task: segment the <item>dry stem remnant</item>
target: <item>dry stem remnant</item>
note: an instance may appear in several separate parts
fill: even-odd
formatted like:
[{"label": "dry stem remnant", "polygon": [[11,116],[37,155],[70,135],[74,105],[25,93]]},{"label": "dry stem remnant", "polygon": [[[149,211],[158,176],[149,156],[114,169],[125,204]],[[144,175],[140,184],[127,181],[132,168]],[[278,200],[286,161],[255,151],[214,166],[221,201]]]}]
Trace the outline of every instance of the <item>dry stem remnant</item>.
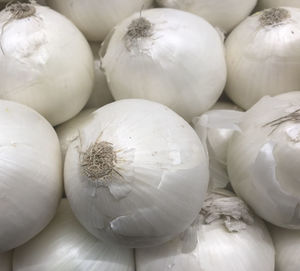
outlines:
[{"label": "dry stem remnant", "polygon": [[35,6],[30,2],[31,3],[22,3],[18,2],[16,3],[10,4],[6,6],[5,11],[10,13],[10,19],[22,19],[28,17],[29,17],[35,14],[36,10]]},{"label": "dry stem remnant", "polygon": [[253,224],[254,221],[249,209],[245,203],[241,199],[236,196],[225,196],[221,194],[215,193],[211,193],[205,200],[204,204],[200,212],[203,217],[206,224],[209,224],[218,219],[223,219],[225,226],[229,232],[237,232],[241,230],[245,229],[247,224]]},{"label": "dry stem remnant", "polygon": [[18,20],[26,18],[32,16],[34,16],[36,12],[36,9],[34,5],[36,1],[30,0],[29,3],[24,3],[18,2],[14,3],[14,1],[10,1],[6,6],[4,10],[4,12],[10,13],[9,14],[9,16],[6,22],[2,25],[0,37],[0,47],[3,54],[5,56],[4,51],[2,45],[2,38],[4,30],[4,29],[8,24],[14,20]]},{"label": "dry stem remnant", "polygon": [[91,179],[91,180],[96,181],[102,178],[106,178],[111,176],[114,171],[115,173],[114,167],[116,160],[116,154],[111,143],[104,141],[100,141],[102,142],[97,142],[90,146],[86,151],[82,153],[81,160],[81,169],[84,175]]},{"label": "dry stem remnant", "polygon": [[152,25],[148,20],[143,17],[139,17],[138,19],[133,20],[129,26],[126,34],[126,38],[133,40],[140,38],[143,38],[152,36]]},{"label": "dry stem remnant", "polygon": [[284,21],[288,18],[290,18],[290,12],[287,10],[283,8],[270,8],[272,9],[265,10],[260,17],[259,20],[262,26],[275,26]]},{"label": "dry stem remnant", "polygon": [[268,126],[273,127],[273,129],[270,134],[272,134],[280,125],[289,121],[296,121],[294,122],[300,121],[300,108],[286,115],[269,122],[263,125],[263,127],[267,127]]}]

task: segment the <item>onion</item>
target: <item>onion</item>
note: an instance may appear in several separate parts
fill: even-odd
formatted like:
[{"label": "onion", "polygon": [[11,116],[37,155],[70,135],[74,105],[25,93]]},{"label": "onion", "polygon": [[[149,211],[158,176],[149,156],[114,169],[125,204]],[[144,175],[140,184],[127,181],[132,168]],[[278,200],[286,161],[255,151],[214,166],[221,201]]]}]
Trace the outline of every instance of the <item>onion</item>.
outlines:
[{"label": "onion", "polygon": [[0,252],[7,251],[24,243],[41,231],[50,221],[53,217],[62,195],[62,169],[60,147],[55,131],[47,121],[37,113],[31,109],[23,105],[12,102],[0,100],[0,144],[1,148],[0,157]]},{"label": "onion", "polygon": [[186,11],[193,13],[202,17],[212,24],[220,29],[225,32],[229,32],[245,18],[247,17],[256,5],[257,0],[224,0],[222,1],[216,0],[157,0],[156,1],[160,7],[174,8]]},{"label": "onion", "polygon": [[270,226],[271,232],[273,239],[276,251],[276,271],[299,271],[300,265],[300,230],[290,230],[279,228],[274,226]]},{"label": "onion", "polygon": [[117,26],[103,44],[101,54],[102,67],[106,74],[109,86],[115,99],[134,98],[143,98],[155,101],[166,105],[190,122],[194,117],[209,109],[217,100],[223,90],[226,78],[226,71],[223,44],[217,31],[203,19],[192,14],[174,9],[152,9],[144,11],[141,17],[138,13],[127,19]]},{"label": "onion", "polygon": [[135,12],[151,7],[153,0],[83,0],[47,0],[48,5],[70,19],[84,34],[89,41],[103,41],[108,32],[118,23]]},{"label": "onion", "polygon": [[10,5],[4,10],[0,12],[1,45],[0,56],[0,98],[20,102],[33,108],[43,115],[52,125],[56,125],[73,117],[83,108],[91,93],[94,75],[92,54],[88,44],[76,27],[63,16],[47,7],[37,5],[16,3]]},{"label": "onion", "polygon": [[257,9],[260,10],[275,7],[283,7],[288,6],[293,7],[300,8],[300,4],[299,0],[258,0],[258,2]]},{"label": "onion", "polygon": [[140,247],[157,245],[167,241],[186,229],[195,218],[203,202],[208,183],[208,160],[198,136],[194,131],[183,119],[163,105],[145,100],[129,99],[109,104],[92,113],[91,118],[87,125],[79,130],[78,137],[70,144],[66,155],[65,166],[65,189],[72,209],[81,223],[87,230],[100,239],[112,241],[130,247]]},{"label": "onion", "polygon": [[94,85],[91,96],[90,97],[85,107],[86,108],[98,108],[108,103],[113,102],[113,98],[106,81],[105,75],[101,69],[100,71],[100,61],[98,52],[100,48],[100,44],[96,43],[90,43],[90,45],[94,55],[94,64],[95,78]]},{"label": "onion", "polygon": [[300,89],[300,79],[298,71],[300,68],[300,30],[300,10],[293,8],[275,8],[256,13],[242,22],[239,26],[234,29],[228,37],[226,43],[226,50],[228,74],[227,84],[225,90],[228,96],[238,105],[245,109],[249,109],[253,105],[261,98],[266,95],[274,96],[286,92],[294,91]]},{"label": "onion", "polygon": [[300,182],[299,178],[300,174],[299,160],[300,154],[300,125],[299,121],[300,117],[300,92],[293,92],[280,95],[272,98],[268,96],[263,98],[248,111],[244,115],[240,125],[241,131],[234,134],[229,147],[227,159],[228,171],[232,186],[235,192],[248,203],[259,216],[273,224],[283,227],[288,228],[300,229]]},{"label": "onion", "polygon": [[206,146],[209,157],[210,179],[209,189],[224,188],[229,184],[229,178],[227,174],[227,153],[229,142],[235,130],[239,130],[238,124],[244,114],[238,110],[237,106],[229,103],[218,103],[212,108],[217,108],[208,111],[200,116],[193,119],[193,125],[195,130],[202,141]]},{"label": "onion", "polygon": [[134,271],[134,264],[133,251],[129,249],[119,247],[108,244],[104,244],[85,231],[75,218],[72,213],[67,200],[63,199],[55,217],[48,227],[37,236],[29,242],[15,250],[13,260],[14,271],[23,271],[27,270],[34,271],[55,271],[59,270],[64,271],[103,271]]},{"label": "onion", "polygon": [[206,200],[199,219],[195,221],[188,231],[172,241],[162,246],[148,249],[136,249],[136,271],[151,271],[164,270],[180,271],[184,270],[193,271],[201,271],[199,270],[211,271],[274,271],[275,254],[271,238],[263,222],[257,218],[252,216],[243,202],[232,194],[226,191],[216,193],[210,194]]},{"label": "onion", "polygon": [[88,122],[90,118],[92,112],[96,110],[96,108],[89,108],[91,109],[86,109],[80,112],[80,113],[70,120],[56,127],[55,129],[58,136],[61,148],[63,160],[64,162],[65,155],[67,151],[69,144],[75,140],[78,136],[78,131],[85,126]]},{"label": "onion", "polygon": [[1,253],[0,256],[0,270],[3,271],[11,271],[12,269],[12,252],[10,251],[11,252]]}]

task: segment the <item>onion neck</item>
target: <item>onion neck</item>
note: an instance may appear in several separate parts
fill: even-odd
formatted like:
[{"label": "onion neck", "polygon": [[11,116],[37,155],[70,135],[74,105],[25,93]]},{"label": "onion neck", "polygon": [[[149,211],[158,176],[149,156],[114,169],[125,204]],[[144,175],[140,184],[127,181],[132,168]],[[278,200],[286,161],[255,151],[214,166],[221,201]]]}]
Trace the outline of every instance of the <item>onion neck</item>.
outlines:
[{"label": "onion neck", "polygon": [[134,40],[134,39],[150,37],[152,36],[152,23],[143,17],[139,17],[139,18],[132,21],[128,27],[126,34],[126,37],[129,39]]},{"label": "onion neck", "polygon": [[139,47],[139,42],[142,40],[149,38],[153,35],[153,25],[150,21],[143,17],[138,17],[140,18],[135,19],[131,22],[127,28],[127,31],[124,37],[125,44],[126,48],[130,51],[134,48]]},{"label": "onion neck", "polygon": [[276,26],[282,23],[291,17],[290,12],[287,10],[283,8],[272,8],[264,11],[263,12],[260,16],[259,19],[260,23],[263,27],[266,26]]}]

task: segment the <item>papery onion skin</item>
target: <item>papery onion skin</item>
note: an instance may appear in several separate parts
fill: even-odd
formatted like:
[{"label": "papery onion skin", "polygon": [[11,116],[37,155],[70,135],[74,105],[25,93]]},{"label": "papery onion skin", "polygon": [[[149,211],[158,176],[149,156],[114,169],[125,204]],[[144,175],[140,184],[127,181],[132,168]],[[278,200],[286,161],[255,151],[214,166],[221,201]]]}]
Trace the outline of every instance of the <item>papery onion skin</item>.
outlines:
[{"label": "papery onion skin", "polygon": [[277,227],[270,225],[269,227],[273,240],[276,251],[276,271],[298,271],[300,268],[300,230],[290,230]]},{"label": "papery onion skin", "polygon": [[[296,91],[300,90],[300,78],[298,72],[300,68],[300,9],[285,7],[278,9],[261,11],[254,14],[246,19],[231,32],[225,43],[228,74],[227,83],[225,89],[226,94],[238,105],[244,109],[248,109],[257,102],[261,98],[266,95],[274,96],[285,92]],[[282,22],[275,22],[271,26],[270,19],[276,21],[275,17],[281,18],[276,12],[283,14],[287,11],[287,17],[282,16]],[[269,15],[269,23],[263,18],[264,14]],[[270,12],[272,11],[275,16],[270,16]]]},{"label": "papery onion skin", "polygon": [[[138,12],[115,27],[113,32],[106,38],[100,51],[101,61],[112,94],[115,99],[138,98],[146,99],[165,104],[189,122],[195,117],[207,110],[216,102],[223,90],[226,79],[226,67],[223,43],[218,32],[201,17],[179,10],[158,8],[143,11],[142,18]],[[134,34],[140,29],[146,29],[145,33]],[[135,29],[134,24],[142,24]]]},{"label": "papery onion skin", "polygon": [[56,132],[58,136],[61,148],[63,160],[64,162],[65,155],[67,151],[67,149],[70,143],[76,139],[79,135],[78,136],[78,131],[83,127],[84,127],[89,120],[91,113],[97,109],[95,108],[91,108],[81,111],[80,113],[70,120],[56,127],[55,128]]},{"label": "papery onion skin", "polygon": [[105,244],[91,235],[81,226],[73,215],[67,199],[63,199],[59,207],[56,215],[52,222],[36,237],[24,245],[15,249],[13,260],[13,271],[20,271],[26,270],[35,271],[55,271],[59,270],[64,271],[107,271],[111,270],[126,271],[134,271],[134,264],[133,251],[129,249],[119,247],[109,244]]},{"label": "papery onion skin", "polygon": [[299,180],[300,172],[299,164],[300,150],[299,137],[300,129],[300,125],[299,121],[288,120],[276,125],[276,120],[287,115],[300,108],[300,92],[293,92],[276,96],[272,98],[268,96],[263,98],[249,110],[244,114],[244,118],[240,124],[241,132],[235,132],[230,143],[227,159],[228,171],[232,186],[235,192],[249,204],[256,213],[264,219],[274,224],[285,228],[300,229],[300,184]]},{"label": "papery onion skin", "polygon": [[24,243],[41,231],[50,221],[54,216],[62,194],[62,168],[60,148],[57,136],[54,130],[48,122],[39,114],[26,106],[12,102],[0,100],[0,144],[1,148],[0,159],[0,252],[7,251]]},{"label": "papery onion skin", "polygon": [[259,10],[275,7],[284,7],[288,6],[298,8],[300,8],[300,2],[297,0],[258,0],[258,4],[256,9]]},{"label": "papery onion skin", "polygon": [[[65,165],[65,186],[67,197],[76,216],[85,228],[98,238],[114,242],[129,247],[140,247],[153,246],[167,241],[184,230],[193,221],[202,205],[208,184],[208,161],[202,145],[198,137],[191,127],[178,115],[163,105],[149,101],[136,99],[129,99],[115,102],[100,108],[92,114],[92,121],[86,126],[80,130],[80,137],[69,146],[66,156]],[[107,154],[102,157],[100,161],[106,161],[113,171],[105,177],[89,177],[88,173],[105,173],[101,171],[89,170],[86,166],[91,166],[95,163],[88,163],[87,158],[91,146],[106,148]],[[109,160],[109,153],[114,154],[113,161]]]},{"label": "papery onion skin", "polygon": [[154,0],[87,0],[84,1],[80,0],[47,0],[47,4],[51,7],[67,17],[82,31],[89,41],[103,41],[110,30],[118,23],[135,12],[143,10],[150,7]]},{"label": "papery onion skin", "polygon": [[229,182],[229,178],[227,172],[227,151],[230,140],[235,130],[239,130],[238,124],[243,115],[243,113],[236,105],[228,103],[217,103],[213,108],[200,116],[193,119],[193,126],[202,142],[206,144],[208,154],[209,158],[210,178],[209,190],[217,188],[225,188]]},{"label": "papery onion skin", "polygon": [[90,43],[91,48],[94,56],[94,64],[95,78],[92,93],[86,105],[85,104],[85,108],[99,108],[104,105],[114,101],[114,100],[107,84],[106,79],[104,72],[100,69],[101,66],[98,51],[99,53],[100,47],[100,43]]},{"label": "papery onion skin", "polygon": [[11,251],[4,253],[0,253],[0,270],[3,271],[12,271],[12,251]]},{"label": "papery onion skin", "polygon": [[219,28],[223,31],[227,33],[229,32],[245,18],[249,15],[255,6],[258,0],[246,0],[242,1],[236,0],[224,0],[222,1],[216,0],[156,0],[156,1],[160,7],[181,9],[182,10],[190,12],[202,17],[215,26]]},{"label": "papery onion skin", "polygon": [[0,14],[1,19],[0,28],[2,30],[1,39],[0,62],[0,98],[14,101],[25,104],[33,108],[41,114],[53,125],[59,124],[73,117],[84,107],[91,93],[94,78],[93,61],[92,53],[87,42],[84,37],[80,32],[71,22],[61,15],[47,7],[28,4],[29,7],[36,10],[33,15],[22,19],[12,19],[10,12],[3,10]]},{"label": "papery onion skin", "polygon": [[[260,271],[274,271],[275,259],[275,253],[271,237],[263,221],[256,217],[253,224],[245,226],[246,228],[237,232],[230,232],[225,228],[224,223],[221,219],[217,219],[209,224],[201,223],[191,226],[191,231],[192,235],[187,240],[184,236],[180,236],[169,242],[159,247],[144,249],[136,249],[136,271],[166,271],[170,270],[175,271],[180,271],[184,270],[195,271],[203,270],[208,271],[251,271],[255,270]],[[190,249],[186,250],[188,243],[196,243]]]}]

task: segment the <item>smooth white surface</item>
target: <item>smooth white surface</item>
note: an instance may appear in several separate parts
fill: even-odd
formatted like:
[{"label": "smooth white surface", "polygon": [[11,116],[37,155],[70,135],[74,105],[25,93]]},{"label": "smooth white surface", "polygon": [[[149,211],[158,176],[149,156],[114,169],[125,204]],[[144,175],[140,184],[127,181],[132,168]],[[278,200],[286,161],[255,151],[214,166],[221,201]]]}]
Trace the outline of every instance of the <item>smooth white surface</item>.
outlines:
[{"label": "smooth white surface", "polygon": [[72,213],[67,199],[63,199],[58,209],[56,216],[46,229],[29,242],[15,250],[13,260],[13,271],[134,271],[134,264],[133,251],[130,249],[114,246],[110,244],[105,244],[88,233],[78,222]]},{"label": "smooth white surface", "polygon": [[7,101],[1,100],[0,103],[0,211],[0,251],[7,251],[20,245],[26,242],[42,230],[48,224],[55,214],[57,207],[62,196],[62,170],[61,155],[59,143],[56,133],[49,123],[41,116],[31,109],[23,105]]},{"label": "smooth white surface", "polygon": [[213,109],[206,112],[200,116],[193,119],[193,127],[204,144],[206,144],[207,150],[209,156],[210,178],[210,182],[209,189],[221,188],[225,188],[230,181],[227,172],[227,152],[229,143],[234,131],[240,130],[239,129],[238,125],[243,115],[243,112],[236,110],[236,106],[232,104],[217,104],[212,108],[220,108],[218,109]]},{"label": "smooth white surface", "polygon": [[33,108],[41,114],[53,125],[59,124],[75,116],[85,105],[91,93],[94,77],[93,58],[90,47],[85,39],[78,29],[68,20],[63,16],[47,7],[36,5],[35,7],[36,11],[35,15],[27,18],[16,20],[11,20],[6,24],[12,14],[3,10],[0,14],[0,28],[2,32],[1,39],[2,50],[0,50],[0,98],[14,101],[25,104]]},{"label": "smooth white surface", "polygon": [[103,41],[110,30],[117,24],[127,17],[136,12],[149,8],[152,4],[153,0],[83,0],[47,0],[47,4],[51,7],[67,17],[82,31],[89,41]]},{"label": "smooth white surface", "polygon": [[105,72],[109,87],[116,100],[128,98],[142,98],[158,102],[166,105],[190,122],[193,118],[207,110],[217,101],[223,90],[226,78],[226,68],[223,43],[218,33],[213,27],[200,17],[186,12],[173,9],[157,9],[144,10],[142,17],[148,20],[152,25],[152,36],[130,42],[125,38],[128,27],[133,20],[140,17],[139,12],[128,18],[115,27],[115,31],[105,41],[101,55],[102,66]]},{"label": "smooth white surface", "polygon": [[274,26],[262,26],[259,19],[263,12],[258,12],[249,17],[232,31],[225,42],[228,74],[226,87],[225,90],[227,95],[238,105],[244,109],[248,109],[257,102],[261,98],[266,95],[272,96],[291,91],[298,91],[300,88],[300,79],[298,71],[300,70],[300,9],[292,8],[284,8],[289,11],[291,17],[279,24]]},{"label": "smooth white surface", "polygon": [[[80,136],[69,147],[66,155],[65,166],[65,189],[73,211],[82,224],[96,237],[119,243],[131,247],[153,246],[167,241],[187,228],[196,216],[202,205],[208,184],[208,160],[198,136],[190,126],[178,115],[163,105],[145,100],[129,99],[112,103],[103,107],[92,113],[92,120],[80,130]],[[91,180],[83,175],[80,164],[81,153],[86,151],[93,143],[102,141],[110,142],[116,152],[117,160],[113,167],[118,173],[113,174],[108,180]]]},{"label": "smooth white surface", "polygon": [[249,15],[255,6],[258,0],[242,0],[244,1],[236,0],[176,0],[156,0],[160,7],[173,8],[178,9],[190,12],[202,17],[215,26],[219,28],[225,32],[229,32],[244,19]]},{"label": "smooth white surface", "polygon": [[[181,270],[195,271],[274,271],[275,259],[275,252],[270,235],[263,222],[256,217],[253,225],[247,225],[246,229],[239,232],[229,232],[225,228],[222,220],[217,220],[209,224],[203,224],[197,225],[193,230],[191,227],[191,234],[188,239],[179,237],[159,247],[140,249],[136,249],[136,271],[170,271],[183,271]],[[195,247],[186,251],[187,243],[196,243]]]},{"label": "smooth white surface", "polygon": [[262,99],[248,111],[244,114],[244,118],[240,124],[241,132],[235,132],[229,146],[227,159],[228,171],[232,186],[235,192],[248,203],[255,212],[264,219],[276,225],[287,228],[300,229],[300,183],[299,179],[300,173],[300,123],[297,121],[287,121],[276,127],[272,127],[266,124],[271,121],[275,120],[288,114],[300,108],[300,92],[293,92],[280,95],[272,98],[267,96]]}]

